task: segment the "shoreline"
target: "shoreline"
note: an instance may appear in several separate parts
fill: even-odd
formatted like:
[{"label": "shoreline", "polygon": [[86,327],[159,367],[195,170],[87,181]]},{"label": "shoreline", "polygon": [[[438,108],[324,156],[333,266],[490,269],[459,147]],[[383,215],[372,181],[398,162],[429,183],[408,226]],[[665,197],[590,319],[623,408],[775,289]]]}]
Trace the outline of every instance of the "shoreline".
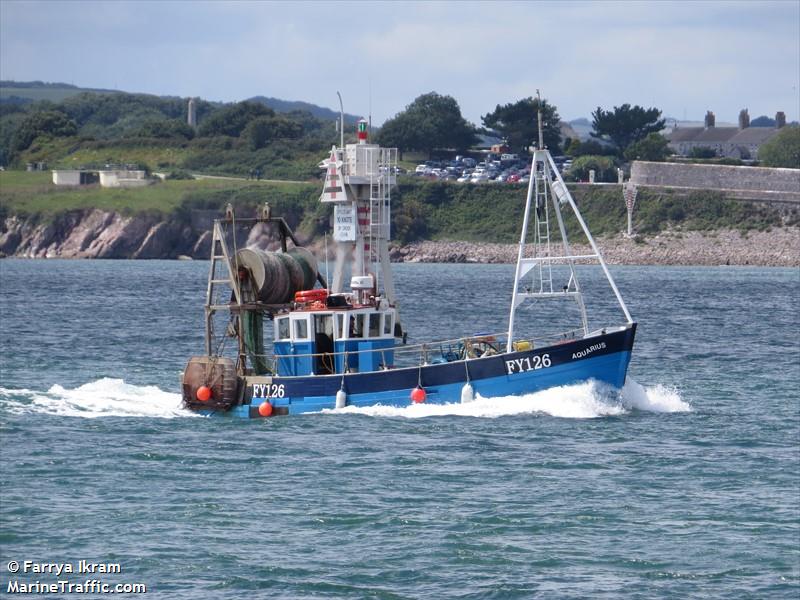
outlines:
[{"label": "shoreline", "polygon": [[[621,233],[614,237],[596,238],[596,242],[608,265],[709,266],[753,266],[800,267],[800,227],[786,227],[763,231],[714,230],[706,232],[673,230],[648,237],[629,238]],[[393,246],[390,250],[391,262],[505,264],[517,262],[518,244],[504,244],[442,240],[416,242],[403,246]],[[588,243],[571,243],[573,254],[590,254],[592,250]]]},{"label": "shoreline", "polygon": [[[125,215],[112,211],[88,209],[64,214],[51,219],[11,216],[0,222],[0,257],[44,258],[127,259],[208,259],[211,248],[209,224],[201,220],[189,222],[152,215]],[[672,228],[653,235],[630,238],[621,233],[606,237],[597,237],[596,241],[607,263],[614,265],[652,265],[707,266],[726,265],[800,267],[800,225],[784,225],[761,231],[755,230],[720,229],[703,231]],[[518,244],[440,240],[427,240],[403,245],[390,243],[389,251],[392,262],[512,264],[517,260]],[[250,233],[245,245],[254,244],[265,249],[278,249],[277,241],[269,231],[260,228]],[[325,245],[322,237],[311,240],[299,240],[321,260],[325,260]],[[572,254],[593,254],[588,243],[581,235],[581,243],[571,240]],[[328,260],[334,259],[334,248],[328,246]]]}]

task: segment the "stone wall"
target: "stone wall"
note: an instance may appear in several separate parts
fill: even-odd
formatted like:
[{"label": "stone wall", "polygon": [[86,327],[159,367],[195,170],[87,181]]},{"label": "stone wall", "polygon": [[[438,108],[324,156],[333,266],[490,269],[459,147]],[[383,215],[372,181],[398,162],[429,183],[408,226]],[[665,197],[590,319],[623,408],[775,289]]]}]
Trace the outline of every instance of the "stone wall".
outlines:
[{"label": "stone wall", "polygon": [[727,192],[738,192],[731,195],[741,197],[750,197],[761,200],[793,201],[800,202],[800,169],[773,168],[638,161],[634,161],[631,168],[631,181],[638,185],[677,188],[685,188],[715,190]]}]

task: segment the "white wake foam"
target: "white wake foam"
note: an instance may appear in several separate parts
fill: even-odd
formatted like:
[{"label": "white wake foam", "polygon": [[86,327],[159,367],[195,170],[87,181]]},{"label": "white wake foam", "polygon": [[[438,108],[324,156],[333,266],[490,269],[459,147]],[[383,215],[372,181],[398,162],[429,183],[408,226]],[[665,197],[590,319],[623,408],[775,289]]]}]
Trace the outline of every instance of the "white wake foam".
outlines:
[{"label": "white wake foam", "polygon": [[650,412],[662,412],[666,413],[681,412],[692,412],[692,406],[683,399],[677,389],[659,384],[652,386],[646,387],[628,377],[621,393],[622,403],[626,408]]},{"label": "white wake foam", "polygon": [[182,408],[180,394],[165,392],[154,386],[139,386],[127,384],[121,379],[105,378],[79,386],[74,389],[67,389],[59,385],[54,385],[45,393],[25,389],[19,390],[0,388],[0,398],[6,410],[15,414],[38,413],[88,418],[105,417],[151,417],[168,418],[192,416],[191,412]]},{"label": "white wake foam", "polygon": [[597,418],[627,414],[634,410],[650,412],[691,412],[691,406],[681,398],[677,390],[658,385],[647,387],[639,384],[629,378],[622,390],[618,391],[593,381],[572,385],[556,387],[534,393],[519,396],[487,397],[477,395],[475,400],[469,403],[429,404],[414,404],[404,407],[396,407],[379,405],[366,407],[349,406],[341,409],[323,410],[328,414],[361,414],[380,417],[420,418],[438,416],[464,416],[490,418],[522,414],[543,414],[559,418],[582,419]]},{"label": "white wake foam", "polygon": [[[381,406],[351,407],[321,411],[327,414],[361,414],[378,417],[421,418],[439,416],[462,416],[490,418],[521,414],[544,414],[559,418],[584,419],[622,415],[635,411],[664,413],[691,412],[692,408],[681,396],[678,390],[660,385],[644,386],[628,378],[623,390],[618,391],[593,381],[573,385],[556,387],[535,393],[520,396],[486,397],[479,395],[471,403],[427,404],[414,404],[404,407]],[[182,407],[180,394],[164,391],[154,386],[139,386],[127,384],[121,379],[104,378],[72,389],[54,385],[45,393],[33,390],[0,388],[0,405],[9,412],[16,414],[35,413],[87,418],[106,417],[145,417],[168,418],[197,416]]]}]

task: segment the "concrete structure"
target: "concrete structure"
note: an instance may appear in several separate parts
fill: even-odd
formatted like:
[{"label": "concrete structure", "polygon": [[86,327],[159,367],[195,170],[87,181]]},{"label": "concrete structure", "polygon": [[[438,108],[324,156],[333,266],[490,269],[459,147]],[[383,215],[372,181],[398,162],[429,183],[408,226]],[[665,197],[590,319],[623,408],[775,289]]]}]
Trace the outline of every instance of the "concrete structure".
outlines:
[{"label": "concrete structure", "polygon": [[713,190],[722,192],[731,198],[784,202],[800,202],[800,169],[772,168],[755,167],[638,161],[633,161],[631,168],[631,181],[638,186],[646,186],[693,190]]},{"label": "concrete structure", "polygon": [[115,188],[121,187],[125,188],[142,187],[150,184],[152,182],[146,178],[146,174],[144,170],[112,170],[108,171],[99,171],[100,184],[102,187]]},{"label": "concrete structure", "polygon": [[188,125],[194,128],[197,126],[196,103],[194,98],[190,98],[188,102],[187,113],[187,121]]},{"label": "concrete structure", "polygon": [[96,184],[99,180],[99,176],[97,171],[93,171],[80,169],[65,169],[61,170],[52,170],[52,180],[55,185],[66,186],[74,186]]},{"label": "concrete structure", "polygon": [[750,127],[750,119],[747,109],[741,109],[739,116],[739,127],[715,127],[715,113],[707,111],[704,121],[704,127],[694,127],[674,128],[667,136],[670,148],[677,154],[681,156],[689,156],[695,148],[713,150],[716,156],[743,159],[757,159],[759,148],[777,134],[780,128],[785,126],[785,114],[781,112],[776,113],[776,127]]}]

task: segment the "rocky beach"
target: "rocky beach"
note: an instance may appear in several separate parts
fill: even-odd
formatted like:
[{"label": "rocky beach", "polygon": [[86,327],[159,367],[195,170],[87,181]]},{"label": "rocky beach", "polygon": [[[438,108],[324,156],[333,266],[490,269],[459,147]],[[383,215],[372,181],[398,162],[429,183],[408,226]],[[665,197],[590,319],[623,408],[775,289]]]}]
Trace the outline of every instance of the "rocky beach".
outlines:
[{"label": "rocky beach", "polygon": [[[129,216],[113,212],[90,209],[63,214],[50,220],[27,219],[16,216],[8,217],[0,226],[0,255],[32,258],[168,259],[187,258],[208,259],[210,247],[210,234],[205,227],[149,215]],[[800,266],[800,228],[794,226],[742,232],[734,230],[690,231],[672,230],[649,236],[630,238],[621,234],[596,240],[608,264],[673,265],[705,265]],[[518,245],[444,240],[440,241],[421,241],[390,248],[391,259],[396,262],[453,263],[515,263]],[[275,243],[267,231],[257,230],[248,243],[270,248]],[[304,240],[319,258],[324,255],[324,241]],[[572,243],[574,254],[587,254],[591,251],[588,244]]]},{"label": "rocky beach", "polygon": [[[800,228],[788,227],[766,231],[741,232],[737,230],[693,231],[677,231],[665,232],[649,237],[630,238],[621,234],[614,237],[600,238],[595,240],[608,264],[629,265],[691,265],[714,266],[719,265],[788,266],[800,266]],[[515,263],[517,256],[518,244],[477,243],[456,241],[423,241],[390,249],[392,261],[400,262],[499,263]],[[574,254],[586,254],[592,252],[589,244],[571,243]]]}]

